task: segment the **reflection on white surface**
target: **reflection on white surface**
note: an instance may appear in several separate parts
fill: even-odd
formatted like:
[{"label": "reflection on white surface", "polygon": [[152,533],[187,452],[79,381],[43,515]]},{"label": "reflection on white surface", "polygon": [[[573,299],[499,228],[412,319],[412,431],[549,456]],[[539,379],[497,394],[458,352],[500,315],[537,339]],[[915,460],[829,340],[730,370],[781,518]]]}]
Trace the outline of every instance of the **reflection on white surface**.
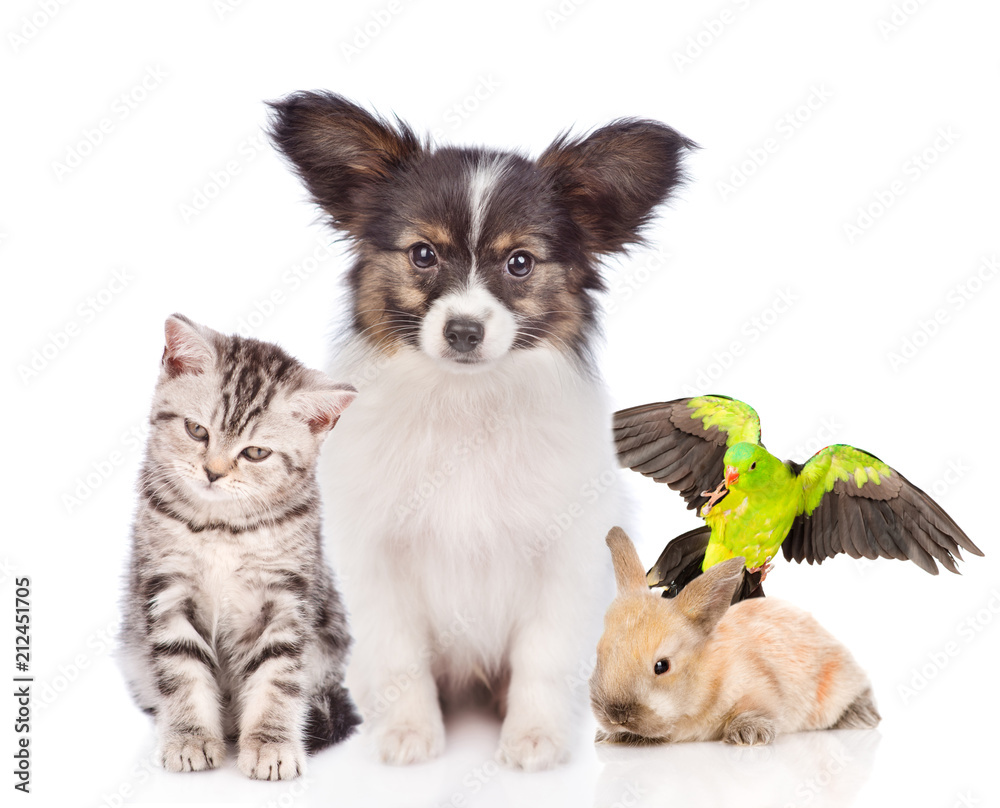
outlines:
[{"label": "reflection on white surface", "polygon": [[722,743],[692,743],[637,747],[598,745],[598,758],[603,765],[593,804],[599,808],[621,808],[640,805],[724,806],[737,805],[747,808],[758,806],[834,806],[842,808],[851,804],[871,774],[880,737],[878,731],[858,730],[831,730],[782,735],[769,746],[738,747]]}]

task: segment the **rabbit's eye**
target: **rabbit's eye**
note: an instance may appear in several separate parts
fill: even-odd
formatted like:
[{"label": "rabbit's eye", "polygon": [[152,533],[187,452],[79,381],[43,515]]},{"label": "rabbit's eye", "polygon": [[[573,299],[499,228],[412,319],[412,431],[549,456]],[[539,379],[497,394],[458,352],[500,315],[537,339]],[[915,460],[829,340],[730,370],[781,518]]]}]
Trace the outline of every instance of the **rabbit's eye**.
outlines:
[{"label": "rabbit's eye", "polygon": [[670,668],[670,664],[668,659],[660,659],[655,663],[654,668],[654,673],[657,675],[661,675],[667,672]]}]

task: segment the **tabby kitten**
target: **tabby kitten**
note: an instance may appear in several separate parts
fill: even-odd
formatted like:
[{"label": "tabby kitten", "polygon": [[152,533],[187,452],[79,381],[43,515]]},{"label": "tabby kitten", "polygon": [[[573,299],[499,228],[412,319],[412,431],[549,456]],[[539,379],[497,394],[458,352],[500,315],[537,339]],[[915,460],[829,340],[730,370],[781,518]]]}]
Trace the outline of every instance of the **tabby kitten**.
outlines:
[{"label": "tabby kitten", "polygon": [[218,333],[175,314],[166,321],[166,344],[150,417],[151,430],[141,474],[123,626],[121,662],[136,702],[155,717],[162,766],[174,772],[216,768],[225,756],[227,738],[238,740],[238,768],[251,779],[291,779],[304,771],[305,755],[345,738],[360,720],[342,683],[349,638],[344,611],[321,552],[320,499],[314,471],[321,444],[357,391],[305,367],[272,344]]}]

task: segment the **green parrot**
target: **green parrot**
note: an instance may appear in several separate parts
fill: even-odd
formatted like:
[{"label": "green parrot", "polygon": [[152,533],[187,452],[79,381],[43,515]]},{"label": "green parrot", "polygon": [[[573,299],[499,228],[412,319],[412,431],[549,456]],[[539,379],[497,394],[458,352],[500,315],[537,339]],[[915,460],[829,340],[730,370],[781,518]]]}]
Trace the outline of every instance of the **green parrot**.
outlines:
[{"label": "green parrot", "polygon": [[733,601],[764,594],[760,587],[780,546],[786,559],[814,563],[844,552],[852,557],[910,559],[931,574],[938,574],[937,562],[956,574],[955,558],[961,560],[959,547],[979,556],[984,554],[934,500],[892,468],[869,453],[843,444],[824,447],[803,465],[774,457],[762,446],[759,416],[748,404],[724,396],[708,395],[625,409],[614,415],[614,436],[620,463],[675,489],[707,524],[670,542],[646,577],[650,586],[665,586],[669,597],[704,570],[732,557],[746,557],[745,581]]}]

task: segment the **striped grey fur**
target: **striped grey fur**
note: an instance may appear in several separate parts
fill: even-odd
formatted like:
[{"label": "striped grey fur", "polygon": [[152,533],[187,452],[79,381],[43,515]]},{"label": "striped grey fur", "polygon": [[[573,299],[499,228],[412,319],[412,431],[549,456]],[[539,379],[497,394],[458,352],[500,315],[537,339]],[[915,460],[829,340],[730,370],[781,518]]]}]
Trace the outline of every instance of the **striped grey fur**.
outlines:
[{"label": "striped grey fur", "polygon": [[[283,780],[302,773],[306,754],[347,737],[359,720],[343,684],[343,669],[350,642],[344,610],[322,553],[316,463],[320,445],[356,391],[305,367],[274,345],[234,336],[226,337],[175,314],[166,323],[166,347],[150,417],[150,435],[138,485],[139,495],[125,602],[120,660],[138,706],[155,717],[162,765],[176,771],[215,768],[224,759],[227,738],[238,742],[238,766],[248,777]],[[258,461],[242,453],[254,446],[271,453]]]}]

